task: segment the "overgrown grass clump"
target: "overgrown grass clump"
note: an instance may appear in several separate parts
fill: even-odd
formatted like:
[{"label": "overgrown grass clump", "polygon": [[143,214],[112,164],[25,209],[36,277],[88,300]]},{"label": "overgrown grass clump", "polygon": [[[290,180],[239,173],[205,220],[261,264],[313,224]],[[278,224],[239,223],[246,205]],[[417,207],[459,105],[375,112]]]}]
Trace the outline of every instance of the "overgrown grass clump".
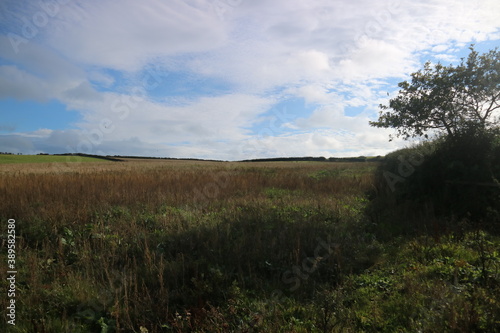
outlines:
[{"label": "overgrown grass clump", "polygon": [[[364,332],[409,330],[492,332],[499,329],[499,244],[497,235],[482,231],[467,231],[457,236],[443,232],[415,237],[383,237],[384,225],[393,226],[394,211],[382,214],[372,207],[375,183],[374,163],[282,162],[257,164],[229,163],[128,162],[108,165],[101,170],[75,167],[61,172],[6,172],[0,184],[0,219],[16,218],[18,279],[17,322],[8,332]],[[7,307],[6,300],[2,297],[0,306]],[[2,251],[1,260],[6,260],[6,251]]]}]

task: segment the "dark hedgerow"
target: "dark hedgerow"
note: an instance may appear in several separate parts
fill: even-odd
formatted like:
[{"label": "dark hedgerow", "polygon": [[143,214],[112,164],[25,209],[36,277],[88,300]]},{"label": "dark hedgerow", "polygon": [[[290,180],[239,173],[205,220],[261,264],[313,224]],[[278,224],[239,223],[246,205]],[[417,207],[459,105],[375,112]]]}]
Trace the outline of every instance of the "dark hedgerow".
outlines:
[{"label": "dark hedgerow", "polygon": [[[410,148],[399,150],[387,155],[386,159],[380,166],[377,173],[377,189],[381,195],[377,200],[377,204],[383,206],[382,202],[394,204],[400,208],[402,212],[409,212],[411,207],[412,214],[427,214],[433,217],[426,222],[435,223],[435,218],[456,223],[466,220],[470,223],[485,225],[492,228],[500,222],[500,166],[500,148],[498,132],[493,130],[480,130],[471,126],[463,129],[457,134],[452,137],[445,137]],[[430,226],[422,225],[419,219],[419,225],[411,225],[412,229],[425,229]]]}]

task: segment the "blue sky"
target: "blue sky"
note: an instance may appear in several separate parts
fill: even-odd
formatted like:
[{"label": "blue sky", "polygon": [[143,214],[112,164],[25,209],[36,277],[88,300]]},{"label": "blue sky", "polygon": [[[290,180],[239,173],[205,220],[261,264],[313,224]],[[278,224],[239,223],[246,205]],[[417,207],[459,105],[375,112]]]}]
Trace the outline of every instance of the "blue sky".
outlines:
[{"label": "blue sky", "polygon": [[396,95],[398,82],[405,80],[428,60],[450,64],[466,56],[472,42],[481,53],[500,45],[500,3],[496,0],[470,1],[442,0],[357,1],[307,0],[121,0],[52,0],[34,1],[4,0],[0,5],[0,151],[29,154],[40,153],[80,152],[93,154],[204,158],[230,160],[283,156],[341,156],[382,155],[409,143],[396,140],[389,143],[388,136],[394,131],[369,127],[368,122],[377,118],[379,104]]}]

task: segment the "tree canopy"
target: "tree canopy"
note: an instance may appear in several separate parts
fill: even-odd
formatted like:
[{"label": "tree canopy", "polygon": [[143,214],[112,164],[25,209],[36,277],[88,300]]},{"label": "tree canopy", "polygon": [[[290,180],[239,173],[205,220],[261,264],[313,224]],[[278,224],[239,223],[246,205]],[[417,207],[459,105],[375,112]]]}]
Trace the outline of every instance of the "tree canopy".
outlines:
[{"label": "tree canopy", "polygon": [[397,137],[409,138],[423,136],[427,138],[430,131],[443,132],[452,137],[462,130],[467,128],[488,129],[499,126],[500,110],[500,52],[497,48],[481,55],[471,46],[467,59],[462,58],[460,64],[456,66],[443,66],[440,62],[434,65],[430,62],[425,63],[423,69],[411,74],[411,82],[404,81],[397,85],[401,88],[396,98],[390,99],[389,105],[380,105],[381,110],[378,121],[370,122],[371,126],[397,129]]}]

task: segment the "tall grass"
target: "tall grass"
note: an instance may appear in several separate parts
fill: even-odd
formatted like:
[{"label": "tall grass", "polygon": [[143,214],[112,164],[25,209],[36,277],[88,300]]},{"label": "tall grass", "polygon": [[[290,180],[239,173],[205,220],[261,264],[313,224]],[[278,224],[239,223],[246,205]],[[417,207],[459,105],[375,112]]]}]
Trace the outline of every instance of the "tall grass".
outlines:
[{"label": "tall grass", "polygon": [[[358,220],[364,193],[371,184],[370,164],[275,163],[262,165],[230,163],[138,163],[129,162],[94,170],[86,166],[36,173],[31,170],[4,173],[0,187],[0,210],[2,219],[14,218],[17,222],[19,265],[24,273],[19,284],[23,290],[21,300],[19,329],[72,330],[101,329],[134,331],[142,325],[153,331],[176,326],[176,313],[191,311],[191,321],[209,306],[216,306],[229,300],[227,292],[233,284],[262,293],[271,292],[275,289],[289,291],[282,281],[282,274],[313,254],[319,239],[334,239],[346,249],[345,267],[339,267],[339,258],[329,258],[315,274],[318,281],[336,280],[353,265],[347,259],[353,244],[348,242],[344,224]],[[301,293],[312,292],[304,281]]]},{"label": "tall grass", "polygon": [[[461,324],[471,327],[496,327],[494,316],[499,307],[488,306],[498,282],[497,243],[487,235],[463,238],[472,245],[450,245],[439,253],[422,238],[401,248],[398,242],[383,244],[377,240],[378,229],[366,215],[367,197],[373,191],[375,163],[232,163],[165,161],[131,161],[122,163],[86,164],[35,169],[29,166],[15,170],[2,169],[0,187],[0,219],[15,218],[18,236],[18,324],[8,332],[275,332],[387,331],[408,325],[438,331]],[[468,314],[481,319],[466,321],[455,313],[466,308],[465,296],[444,295],[440,300],[443,304],[453,298],[457,305],[437,313],[448,321],[448,326],[440,325],[435,317],[425,320],[425,305],[442,306],[425,298],[438,292],[425,279],[454,279],[453,267],[459,267],[457,286],[470,279],[474,308],[467,308]],[[444,282],[435,284],[443,291],[449,286]],[[435,268],[422,271],[423,264]],[[5,298],[1,298],[0,306],[7,306]],[[413,300],[418,311],[411,311]],[[4,250],[0,260],[6,261]],[[487,301],[479,301],[481,294]]]}]

